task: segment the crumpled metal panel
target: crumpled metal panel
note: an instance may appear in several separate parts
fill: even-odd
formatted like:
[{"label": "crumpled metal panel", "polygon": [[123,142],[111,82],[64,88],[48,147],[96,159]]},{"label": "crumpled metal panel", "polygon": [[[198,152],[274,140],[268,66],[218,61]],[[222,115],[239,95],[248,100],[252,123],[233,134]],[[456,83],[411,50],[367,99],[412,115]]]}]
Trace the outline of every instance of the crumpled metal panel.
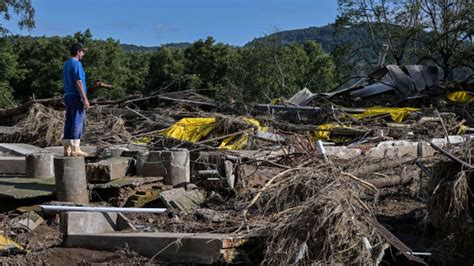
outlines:
[{"label": "crumpled metal panel", "polygon": [[416,92],[415,86],[413,81],[406,73],[402,71],[399,66],[395,65],[388,65],[386,66],[392,79],[394,84],[399,92],[406,97],[410,96],[415,94]]},{"label": "crumpled metal panel", "polygon": [[439,79],[437,73],[432,71],[427,67],[423,65],[408,65],[404,67],[414,81],[417,87],[417,91],[422,91],[426,89],[426,88],[430,88],[438,85],[439,83]]},{"label": "crumpled metal panel", "polygon": [[389,75],[387,75],[379,82],[368,85],[350,93],[351,96],[356,97],[366,97],[374,95],[393,90],[395,89],[392,81]]},{"label": "crumpled metal panel", "polygon": [[423,67],[419,65],[408,65],[404,67],[404,68],[411,78],[415,84],[416,88],[416,91],[420,92],[425,90],[428,86],[429,87],[423,73],[426,69],[427,72],[426,66],[424,70]]}]

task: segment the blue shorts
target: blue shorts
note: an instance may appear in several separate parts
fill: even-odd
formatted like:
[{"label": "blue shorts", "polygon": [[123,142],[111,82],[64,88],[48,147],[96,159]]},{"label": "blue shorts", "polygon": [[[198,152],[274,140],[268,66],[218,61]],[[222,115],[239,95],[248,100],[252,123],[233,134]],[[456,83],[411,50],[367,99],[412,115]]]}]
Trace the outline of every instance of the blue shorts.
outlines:
[{"label": "blue shorts", "polygon": [[66,110],[64,132],[64,139],[80,139],[82,138],[85,126],[86,112],[80,96],[74,95],[68,95],[64,97],[64,101],[66,106]]}]

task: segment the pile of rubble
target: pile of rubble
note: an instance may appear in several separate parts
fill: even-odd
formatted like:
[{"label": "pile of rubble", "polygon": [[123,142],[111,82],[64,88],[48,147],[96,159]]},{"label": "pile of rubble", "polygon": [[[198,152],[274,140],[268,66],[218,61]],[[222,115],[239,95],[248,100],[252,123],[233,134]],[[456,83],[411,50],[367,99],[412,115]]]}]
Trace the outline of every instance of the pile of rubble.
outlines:
[{"label": "pile of rubble", "polygon": [[[142,261],[197,263],[330,264],[355,264],[406,263],[472,263],[474,248],[470,239],[473,231],[473,146],[474,118],[472,85],[440,83],[433,72],[423,66],[385,66],[349,88],[326,94],[315,94],[305,88],[289,99],[276,99],[270,104],[258,104],[241,108],[215,103],[210,99],[189,91],[155,94],[146,97],[132,96],[114,101],[96,100],[88,113],[88,122],[84,149],[91,154],[85,161],[84,169],[91,203],[74,205],[93,208],[109,207],[140,208],[143,213],[78,212],[52,213],[38,207],[23,207],[42,203],[52,206],[71,206],[63,202],[56,202],[54,157],[60,157],[64,109],[60,99],[36,100],[8,110],[0,110],[0,174],[0,194],[3,212],[0,225],[4,238],[0,240],[1,261],[20,260],[26,262],[45,260],[44,250],[53,250],[60,245],[103,250],[127,250],[127,258],[116,253],[109,261],[123,262]],[[57,233],[52,242],[44,235],[42,250],[30,246],[26,238],[36,234],[38,226]],[[33,171],[39,164],[43,165],[41,170]]]}]

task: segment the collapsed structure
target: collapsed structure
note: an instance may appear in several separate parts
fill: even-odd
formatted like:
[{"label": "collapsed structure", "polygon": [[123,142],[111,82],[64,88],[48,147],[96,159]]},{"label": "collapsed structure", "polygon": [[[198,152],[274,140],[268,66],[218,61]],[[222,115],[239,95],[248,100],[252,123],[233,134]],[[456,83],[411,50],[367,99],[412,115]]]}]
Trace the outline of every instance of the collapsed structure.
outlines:
[{"label": "collapsed structure", "polygon": [[[133,96],[113,101],[97,100],[89,113],[85,140],[91,153],[80,168],[84,171],[87,183],[92,213],[66,212],[60,219],[64,240],[57,240],[66,246],[110,250],[120,247],[138,253],[132,260],[143,260],[142,256],[165,262],[202,263],[325,264],[379,264],[385,261],[426,263],[472,263],[474,248],[470,240],[473,230],[473,165],[472,161],[473,105],[474,96],[469,85],[440,83],[435,74],[423,66],[389,66],[377,70],[351,88],[324,94],[314,94],[306,88],[287,100],[279,99],[270,104],[258,104],[243,112],[238,108],[218,104],[205,97],[189,91],[157,94],[146,97]],[[0,180],[0,196],[6,199],[1,229],[6,237],[0,245],[4,253],[21,253],[0,258],[4,262],[15,260],[30,262],[39,256],[46,260],[48,256],[25,244],[25,239],[35,233],[37,226],[54,228],[56,213],[18,207],[52,201],[58,191],[57,176],[33,174],[26,158],[61,152],[60,144],[64,114],[61,99],[44,99],[30,102],[8,110],[0,110],[2,125],[0,129],[0,170],[4,175]],[[138,208],[158,213],[136,214],[122,210],[119,214],[93,209],[104,204],[115,207]],[[50,227],[41,221],[45,219],[53,221]],[[52,206],[68,204],[53,201]],[[10,143],[31,144],[23,146]]]}]

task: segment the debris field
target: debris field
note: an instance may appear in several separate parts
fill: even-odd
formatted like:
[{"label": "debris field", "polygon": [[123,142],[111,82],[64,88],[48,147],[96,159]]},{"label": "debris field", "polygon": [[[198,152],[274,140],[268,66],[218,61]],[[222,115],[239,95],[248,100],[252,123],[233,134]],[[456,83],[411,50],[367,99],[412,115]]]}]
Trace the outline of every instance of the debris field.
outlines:
[{"label": "debris field", "polygon": [[474,100],[473,85],[442,82],[425,66],[400,66],[388,65],[377,70],[353,86],[329,93],[313,93],[306,87],[288,99],[274,99],[271,103],[245,104],[218,103],[192,91],[153,93],[147,96],[135,95],[113,101],[95,98],[87,114],[87,123],[83,147],[91,156],[84,158],[80,168],[86,179],[86,202],[61,201],[63,191],[58,178],[57,159],[63,157],[61,143],[64,119],[64,106],[61,98],[34,100],[10,109],[0,110],[0,255],[0,262],[8,264],[45,263],[58,266],[66,263],[136,263],[261,264],[270,265],[293,264],[331,264],[386,265],[425,264],[472,265],[474,261],[474,180]]}]

